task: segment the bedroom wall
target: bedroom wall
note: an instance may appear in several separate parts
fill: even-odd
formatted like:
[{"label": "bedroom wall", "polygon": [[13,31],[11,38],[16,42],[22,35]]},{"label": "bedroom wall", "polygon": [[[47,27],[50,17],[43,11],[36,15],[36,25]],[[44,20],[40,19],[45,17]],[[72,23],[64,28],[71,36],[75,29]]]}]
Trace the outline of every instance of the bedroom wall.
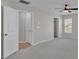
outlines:
[{"label": "bedroom wall", "polygon": [[49,15],[40,11],[37,12],[33,12],[32,16],[33,14],[32,20],[34,20],[34,28],[33,33],[34,31],[34,36],[33,43],[36,44],[40,42],[51,40],[54,40],[54,26],[53,28],[54,24],[53,22],[54,22],[52,17]]}]

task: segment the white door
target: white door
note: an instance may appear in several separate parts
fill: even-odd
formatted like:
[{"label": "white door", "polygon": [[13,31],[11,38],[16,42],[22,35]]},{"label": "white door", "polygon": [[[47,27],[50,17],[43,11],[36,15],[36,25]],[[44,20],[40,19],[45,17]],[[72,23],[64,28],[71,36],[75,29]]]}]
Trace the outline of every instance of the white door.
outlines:
[{"label": "white door", "polygon": [[7,7],[3,7],[3,38],[4,36],[3,45],[3,54],[4,58],[5,58],[18,50],[18,11],[14,9]]}]

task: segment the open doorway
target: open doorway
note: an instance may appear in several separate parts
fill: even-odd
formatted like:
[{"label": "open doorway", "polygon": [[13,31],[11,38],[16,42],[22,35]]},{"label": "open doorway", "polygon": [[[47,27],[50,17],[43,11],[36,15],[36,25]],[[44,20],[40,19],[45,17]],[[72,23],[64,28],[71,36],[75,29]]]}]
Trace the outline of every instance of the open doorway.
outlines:
[{"label": "open doorway", "polygon": [[59,19],[58,18],[54,18],[54,38],[58,38],[59,28]]},{"label": "open doorway", "polygon": [[19,49],[22,49],[30,47],[32,42],[32,25],[31,12],[28,12],[21,10],[19,12]]}]

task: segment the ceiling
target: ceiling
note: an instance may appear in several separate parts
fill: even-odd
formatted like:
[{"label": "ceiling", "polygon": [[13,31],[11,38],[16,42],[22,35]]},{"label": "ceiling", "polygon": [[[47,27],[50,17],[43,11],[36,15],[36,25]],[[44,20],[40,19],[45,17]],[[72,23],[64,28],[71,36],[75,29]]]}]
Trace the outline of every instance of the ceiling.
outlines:
[{"label": "ceiling", "polygon": [[48,13],[52,14],[53,13],[58,13],[59,11],[59,9],[58,10],[54,8],[65,8],[64,7],[65,2],[66,3],[69,4],[70,7],[78,7],[78,0],[26,0],[24,1],[29,1],[31,3],[28,5],[20,3],[19,4],[19,0],[2,0],[2,5],[7,5],[14,8],[18,9],[29,10],[31,11],[36,10],[41,10]]}]

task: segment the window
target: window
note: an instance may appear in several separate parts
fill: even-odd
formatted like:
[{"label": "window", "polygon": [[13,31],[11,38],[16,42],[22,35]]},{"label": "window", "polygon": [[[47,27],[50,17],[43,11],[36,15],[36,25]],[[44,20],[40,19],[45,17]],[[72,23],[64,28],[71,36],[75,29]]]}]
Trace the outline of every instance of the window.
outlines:
[{"label": "window", "polygon": [[64,22],[64,32],[67,33],[72,33],[72,19],[65,19]]}]

